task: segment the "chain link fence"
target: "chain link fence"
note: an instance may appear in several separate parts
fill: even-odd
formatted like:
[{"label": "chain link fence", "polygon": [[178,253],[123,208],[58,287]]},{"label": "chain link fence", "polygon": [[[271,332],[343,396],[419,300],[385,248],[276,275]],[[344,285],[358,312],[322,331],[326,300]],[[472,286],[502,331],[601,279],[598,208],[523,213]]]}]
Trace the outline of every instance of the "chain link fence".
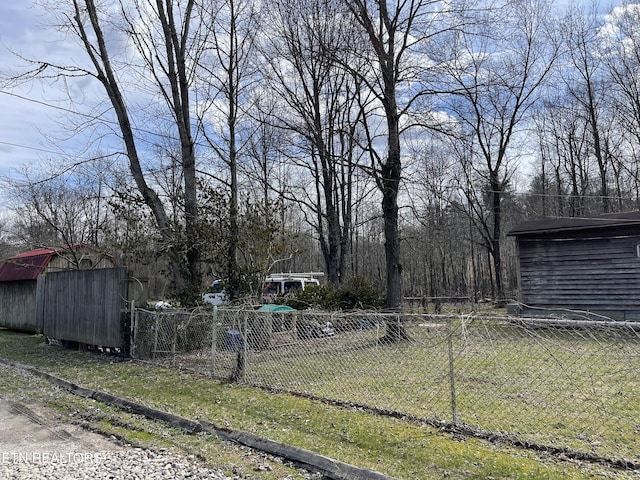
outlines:
[{"label": "chain link fence", "polygon": [[132,356],[162,365],[192,370],[215,377],[370,408],[435,424],[458,427],[482,435],[499,435],[525,443],[617,462],[640,463],[640,325],[619,322],[525,319],[517,317],[483,318],[473,315],[388,315],[370,312],[347,313],[275,312],[217,309],[212,312],[161,311],[136,310],[133,328]]}]

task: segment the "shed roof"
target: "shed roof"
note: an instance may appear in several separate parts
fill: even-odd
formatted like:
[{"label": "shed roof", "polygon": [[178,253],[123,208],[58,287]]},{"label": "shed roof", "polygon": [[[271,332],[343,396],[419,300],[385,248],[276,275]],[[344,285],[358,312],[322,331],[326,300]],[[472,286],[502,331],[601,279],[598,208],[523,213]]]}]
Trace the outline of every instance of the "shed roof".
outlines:
[{"label": "shed roof", "polygon": [[519,236],[536,234],[565,233],[576,231],[611,229],[623,227],[638,227],[640,230],[640,211],[617,213],[588,217],[548,217],[540,219],[523,222],[510,231],[507,235],[514,236]]},{"label": "shed roof", "polygon": [[24,252],[9,258],[5,262],[0,265],[0,282],[4,282],[28,280],[36,280],[42,273],[54,256],[73,248],[92,249],[88,245],[78,244],[77,245],[51,248],[42,248]]},{"label": "shed roof", "polygon": [[57,250],[46,248],[41,248],[16,255],[6,260],[0,267],[0,281],[35,280],[40,275],[51,259]]}]

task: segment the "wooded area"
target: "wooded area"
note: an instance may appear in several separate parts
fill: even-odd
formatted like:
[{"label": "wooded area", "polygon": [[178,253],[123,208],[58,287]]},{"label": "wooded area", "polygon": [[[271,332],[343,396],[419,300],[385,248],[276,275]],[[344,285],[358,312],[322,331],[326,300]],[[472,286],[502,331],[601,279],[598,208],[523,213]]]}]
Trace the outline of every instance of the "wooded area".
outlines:
[{"label": "wooded area", "polygon": [[583,3],[566,10],[547,0],[415,0],[410,2],[370,0],[119,0],[106,4],[92,0],[40,0],[50,13],[46,26],[75,52],[71,57],[20,58],[26,68],[3,74],[3,88],[41,84],[67,100],[59,131],[77,140],[77,150],[39,160],[12,180],[13,206],[4,214],[0,232],[4,256],[33,246],[90,243],[116,254],[135,276],[149,278],[152,298],[174,296],[189,303],[215,278],[225,278],[232,298],[250,293],[270,271],[325,271],[328,282],[337,286],[360,276],[385,292],[387,309],[400,309],[403,296],[491,298],[500,301],[517,295],[515,247],[505,233],[522,220],[544,216],[580,216],[639,209],[640,178],[640,4],[622,2],[606,11]]}]

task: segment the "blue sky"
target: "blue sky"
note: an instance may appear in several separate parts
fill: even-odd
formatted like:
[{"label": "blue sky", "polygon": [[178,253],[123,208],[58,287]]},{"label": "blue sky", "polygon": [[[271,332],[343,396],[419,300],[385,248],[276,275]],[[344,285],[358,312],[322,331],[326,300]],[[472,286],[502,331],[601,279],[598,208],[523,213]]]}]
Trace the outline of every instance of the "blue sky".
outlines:
[{"label": "blue sky", "polygon": [[[59,125],[61,111],[45,105],[55,105],[61,93],[56,89],[47,89],[43,85],[35,83],[28,86],[10,88],[0,84],[0,103],[2,110],[0,117],[0,178],[12,177],[15,169],[24,166],[33,167],[41,157],[55,158],[62,153],[46,140],[46,135],[54,135],[61,132]],[[74,48],[72,43],[60,39],[55,32],[40,27],[41,22],[46,19],[45,12],[32,4],[29,0],[0,1],[0,69],[4,75],[6,70],[24,66],[23,62],[13,54],[12,50],[27,57],[36,59],[67,58],[74,55]],[[568,4],[569,0],[554,1],[556,8]]]},{"label": "blue sky", "polygon": [[[16,178],[16,171],[24,168],[33,169],[43,157],[49,159],[67,155],[62,149],[65,142],[48,140],[47,137],[62,138],[63,131],[60,127],[60,123],[63,118],[63,111],[59,108],[68,108],[58,87],[50,87],[41,81],[18,86],[5,84],[2,80],[0,84],[0,104],[2,108],[0,118],[0,179]],[[47,16],[42,9],[31,4],[29,0],[0,2],[0,71],[3,77],[25,69],[29,65],[18,56],[33,59],[46,59],[50,61],[60,58],[68,60],[75,50],[74,44],[64,39],[56,32],[40,26]]]},{"label": "blue sky", "polygon": [[[46,151],[52,148],[42,139],[42,132],[50,132],[54,124],[52,115],[56,111],[40,104],[26,100],[21,97],[47,102],[47,93],[40,87],[35,85],[13,88],[0,84],[0,103],[2,110],[0,117],[0,176],[5,177],[11,175],[11,171],[21,165],[31,165],[42,155],[48,155]],[[46,32],[38,27],[42,12],[31,6],[28,1],[5,2],[0,2],[0,63],[3,75],[8,73],[6,69],[12,69],[24,63],[11,52],[26,55],[36,54],[49,46]]]}]

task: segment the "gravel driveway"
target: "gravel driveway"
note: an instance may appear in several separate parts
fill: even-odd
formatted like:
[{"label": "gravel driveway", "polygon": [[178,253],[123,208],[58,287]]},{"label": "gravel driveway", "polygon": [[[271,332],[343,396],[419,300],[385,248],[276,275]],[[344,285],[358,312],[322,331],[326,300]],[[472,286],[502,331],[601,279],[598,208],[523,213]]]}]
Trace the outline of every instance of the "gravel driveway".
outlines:
[{"label": "gravel driveway", "polygon": [[222,472],[200,467],[188,457],[180,457],[167,451],[157,452],[144,449],[122,446],[100,435],[86,431],[75,425],[50,422],[45,420],[46,414],[20,403],[10,402],[0,396],[0,478],[21,480],[42,479],[176,479],[226,479]]}]

